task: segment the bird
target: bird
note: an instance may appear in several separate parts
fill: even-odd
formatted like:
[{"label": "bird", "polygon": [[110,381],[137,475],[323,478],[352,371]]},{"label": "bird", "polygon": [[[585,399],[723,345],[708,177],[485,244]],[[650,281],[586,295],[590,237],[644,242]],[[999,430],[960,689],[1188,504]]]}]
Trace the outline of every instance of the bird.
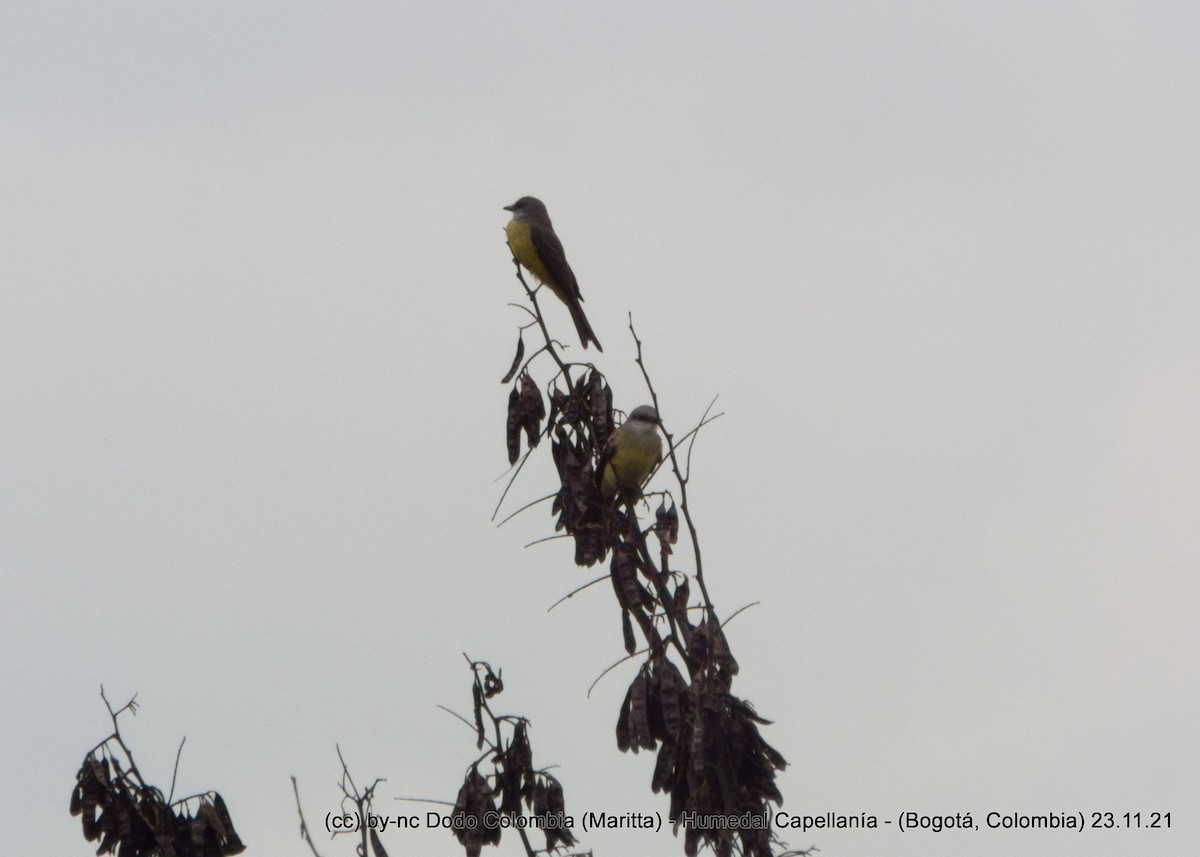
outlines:
[{"label": "bird", "polygon": [[658,431],[659,419],[656,409],[650,405],[641,405],[634,409],[624,423],[613,432],[602,455],[600,464],[601,478],[601,496],[607,501],[612,501],[620,489],[640,492],[642,485],[662,457],[662,440]]},{"label": "bird", "polygon": [[540,282],[548,287],[569,309],[582,345],[586,350],[590,340],[600,352],[604,351],[584,314],[581,304],[583,299],[575,276],[566,259],[562,244],[555,232],[544,204],[534,196],[523,196],[514,203],[503,208],[513,213],[505,228],[508,243],[514,259],[533,274]]}]

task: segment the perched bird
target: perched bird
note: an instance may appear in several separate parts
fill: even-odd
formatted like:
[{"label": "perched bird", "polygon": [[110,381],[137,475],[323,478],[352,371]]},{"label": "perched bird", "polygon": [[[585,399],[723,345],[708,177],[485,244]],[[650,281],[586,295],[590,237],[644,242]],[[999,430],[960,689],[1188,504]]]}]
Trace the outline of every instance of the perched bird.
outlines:
[{"label": "perched bird", "polygon": [[544,204],[535,197],[525,196],[505,208],[514,215],[505,228],[508,243],[514,258],[557,296],[569,309],[583,347],[587,348],[590,340],[599,351],[603,350],[581,307],[582,297],[576,278],[566,259],[562,244],[554,230]]},{"label": "perched bird", "polygon": [[639,491],[643,484],[662,456],[662,441],[658,431],[658,416],[655,407],[648,405],[643,405],[634,409],[626,420],[610,437],[600,463],[602,473],[601,480],[601,494],[607,502],[615,499],[619,489]]}]

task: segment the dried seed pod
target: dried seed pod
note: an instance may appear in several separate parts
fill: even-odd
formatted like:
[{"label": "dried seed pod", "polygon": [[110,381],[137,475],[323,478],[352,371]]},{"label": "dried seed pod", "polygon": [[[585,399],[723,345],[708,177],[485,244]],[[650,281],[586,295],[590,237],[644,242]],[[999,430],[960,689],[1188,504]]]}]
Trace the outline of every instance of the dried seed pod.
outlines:
[{"label": "dried seed pod", "polygon": [[511,381],[518,371],[525,352],[525,345],[523,340],[523,336],[519,333],[516,352],[510,368],[500,383],[506,384]]}]

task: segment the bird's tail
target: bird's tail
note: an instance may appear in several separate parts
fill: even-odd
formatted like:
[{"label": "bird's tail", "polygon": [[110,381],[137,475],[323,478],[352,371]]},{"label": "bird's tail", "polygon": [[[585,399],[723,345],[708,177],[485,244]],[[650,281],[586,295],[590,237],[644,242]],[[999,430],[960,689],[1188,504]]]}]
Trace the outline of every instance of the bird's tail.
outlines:
[{"label": "bird's tail", "polygon": [[586,317],[579,301],[573,301],[570,306],[569,309],[582,345],[585,350],[588,346],[589,340],[595,345],[598,351],[603,352],[603,349],[598,339],[592,329]]}]

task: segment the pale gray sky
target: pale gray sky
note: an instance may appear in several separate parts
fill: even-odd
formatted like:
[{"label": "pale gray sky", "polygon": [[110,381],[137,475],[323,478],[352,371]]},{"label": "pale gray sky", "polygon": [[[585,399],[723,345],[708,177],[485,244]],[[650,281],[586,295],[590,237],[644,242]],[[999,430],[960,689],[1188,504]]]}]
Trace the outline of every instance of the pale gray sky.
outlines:
[{"label": "pale gray sky", "polygon": [[[686,431],[715,394],[725,415],[701,435],[692,487],[711,591],[724,615],[759,600],[727,628],[743,670],[734,689],[775,722],[764,734],[792,763],[780,781],[789,813],[1012,812],[1172,812],[1171,831],[907,833],[819,831],[785,837],[827,855],[1196,854],[1200,793],[1200,580],[1200,9],[1193,3],[430,4],[73,3],[13,4],[0,13],[0,403],[0,715],[9,774],[0,786],[5,853],[92,854],[66,808],[76,766],[109,725],[96,689],[144,703],[125,731],[146,774],[165,787],[183,734],[180,791],[220,790],[252,854],[302,854],[287,776],[297,774],[311,821],[336,808],[337,742],[360,778],[387,777],[380,794],[452,799],[474,750],[472,734],[435,706],[470,710],[463,651],[504,667],[502,710],[530,717],[536,764],[557,764],[570,812],[667,811],[648,787],[653,759],[619,755],[611,736],[632,666],[616,670],[587,698],[592,679],[622,654],[618,616],[607,586],[544,612],[584,579],[565,541],[523,548],[552,529],[545,506],[498,530],[489,519],[503,486],[505,373],[523,300],[503,241],[504,205],[527,193],[546,201],[583,290],[619,408],[645,401],[625,324],[632,311],[671,428]],[[581,835],[597,854],[682,854],[671,835],[627,832]],[[395,853],[461,853],[446,833],[387,838]],[[508,509],[548,491],[546,459],[522,474]],[[567,313],[551,304],[549,321],[571,342]]]}]

